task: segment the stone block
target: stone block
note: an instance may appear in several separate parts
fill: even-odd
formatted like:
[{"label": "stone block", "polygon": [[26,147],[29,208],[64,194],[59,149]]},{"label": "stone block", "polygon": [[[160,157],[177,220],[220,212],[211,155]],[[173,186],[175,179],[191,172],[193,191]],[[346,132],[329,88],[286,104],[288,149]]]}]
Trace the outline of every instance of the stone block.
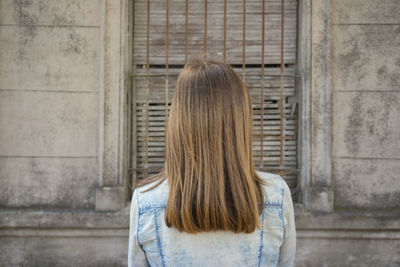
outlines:
[{"label": "stone block", "polygon": [[0,155],[5,156],[13,156],[72,157],[76,156],[81,157],[97,157],[98,128],[98,95],[94,93],[47,92],[35,91],[0,91]]},{"label": "stone block", "polygon": [[397,90],[400,92],[400,29],[400,25],[332,25],[332,79],[334,90],[346,90],[350,91],[359,90],[369,90],[373,91],[378,90]]},{"label": "stone block", "polygon": [[400,92],[335,92],[333,95],[334,100],[333,105],[333,114],[332,155],[338,157],[388,158],[400,158]]},{"label": "stone block", "polygon": [[0,26],[0,89],[15,90],[80,91],[86,91],[97,92],[99,80],[98,68],[99,44],[99,30],[96,28],[58,27],[43,27],[35,26]]},{"label": "stone block", "polygon": [[99,236],[95,237],[87,236],[64,236],[62,230],[53,236],[43,237],[39,236],[17,237],[13,236],[9,237],[0,237],[0,261],[3,266],[97,266],[107,266],[111,267],[118,266],[127,266],[128,240],[127,236],[122,237],[118,236]]},{"label": "stone block", "polygon": [[297,243],[295,267],[332,266],[398,266],[400,262],[400,240],[396,239],[380,239],[374,240],[370,238],[357,239],[357,238],[352,239],[350,238],[339,239],[334,236],[328,238],[298,238]]},{"label": "stone block", "polygon": [[311,186],[305,189],[305,207],[307,211],[321,212],[328,213],[333,211],[333,192],[332,192],[330,187],[315,186]]},{"label": "stone block", "polygon": [[349,159],[335,158],[332,165],[335,200],[335,207],[339,210],[343,209],[373,211],[373,210],[380,211],[400,211],[399,202],[400,204],[400,182],[399,178],[400,168],[400,159]]},{"label": "stone block", "polygon": [[55,209],[94,209],[95,189],[97,183],[96,174],[97,158],[38,158],[0,157],[0,206],[8,208]]},{"label": "stone block", "polygon": [[35,25],[58,26],[85,26],[98,27],[100,23],[100,12],[101,0],[92,0],[88,1],[82,0],[62,0],[64,1],[48,0],[22,1],[9,0],[0,0],[0,24],[15,25]]},{"label": "stone block", "polygon": [[[296,229],[312,232],[317,229],[327,231],[338,231],[336,236],[334,232],[333,233],[334,236],[339,238],[339,234],[340,232],[345,235],[347,230],[351,230],[355,234],[351,236],[357,236],[357,232],[362,236],[368,235],[369,232],[376,232],[372,235],[376,237],[381,236],[390,237],[390,235],[385,234],[395,232],[396,234],[392,237],[400,239],[400,231],[399,233],[400,226],[399,213],[386,213],[373,211],[368,213],[357,211],[352,211],[350,212],[346,211],[327,213],[317,213],[304,210],[301,204],[295,203],[294,207],[295,211],[295,215]],[[330,236],[325,235],[325,239]]]},{"label": "stone block", "polygon": [[126,203],[126,196],[125,191],[123,187],[116,186],[114,187],[98,187],[96,190],[96,210],[101,211],[116,211],[120,210],[124,208]]},{"label": "stone block", "polygon": [[400,23],[400,6],[398,0],[385,0],[381,1],[371,0],[334,0],[336,1],[331,1],[332,5],[332,23],[343,23],[348,24],[363,23],[367,24],[368,23],[372,24],[375,23],[396,24]]}]

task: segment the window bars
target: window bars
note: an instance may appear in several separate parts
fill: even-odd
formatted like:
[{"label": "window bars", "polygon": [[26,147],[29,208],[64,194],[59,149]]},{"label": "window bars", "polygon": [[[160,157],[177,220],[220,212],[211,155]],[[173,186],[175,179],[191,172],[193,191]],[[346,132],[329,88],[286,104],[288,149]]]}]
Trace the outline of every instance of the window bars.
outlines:
[{"label": "window bars", "polygon": [[297,0],[230,0],[204,1],[174,0],[135,0],[134,8],[133,74],[132,74],[134,121],[132,141],[137,144],[132,152],[132,160],[130,168],[131,182],[159,172],[164,165],[166,128],[170,103],[175,86],[177,75],[191,55],[217,57],[230,64],[243,78],[249,87],[253,105],[253,154],[257,170],[278,173],[286,180],[293,190],[297,185],[297,121],[295,77],[297,8]]}]

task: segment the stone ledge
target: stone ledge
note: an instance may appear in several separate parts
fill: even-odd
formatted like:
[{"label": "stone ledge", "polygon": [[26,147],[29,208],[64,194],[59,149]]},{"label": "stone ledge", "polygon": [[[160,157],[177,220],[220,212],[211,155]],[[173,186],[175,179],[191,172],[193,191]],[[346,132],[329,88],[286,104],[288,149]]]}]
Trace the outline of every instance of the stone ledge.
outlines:
[{"label": "stone ledge", "polygon": [[72,210],[68,211],[40,211],[20,209],[18,210],[0,210],[0,228],[44,228],[49,229],[53,228],[88,229],[127,229],[129,226],[129,205],[127,204],[125,208],[119,211],[113,212],[106,212],[85,210],[77,211]]},{"label": "stone ledge", "polygon": [[371,240],[400,240],[400,231],[396,230],[370,230],[366,229],[362,230],[355,229],[345,230],[303,230],[296,230],[296,235],[297,239],[337,239],[341,240],[350,239],[355,239],[360,240],[358,239]]},{"label": "stone ledge", "polygon": [[[126,203],[125,208],[119,211],[113,212],[85,211],[51,211],[19,210],[0,210],[0,229],[9,228],[52,229],[129,229],[129,210],[130,204]],[[365,213],[361,213],[356,215],[344,212],[328,213],[321,213],[305,211],[302,205],[295,203],[295,218],[297,230],[372,230],[383,230],[387,231],[396,230],[400,230],[400,214],[396,213],[391,214]]]},{"label": "stone ledge", "polygon": [[[59,228],[45,229],[47,228],[0,228],[0,238],[10,237],[39,238],[82,238],[86,237],[99,238],[110,238],[115,237],[124,238],[128,238],[129,234],[129,228],[121,229],[95,229],[91,228],[83,229]],[[377,229],[379,230],[362,229],[364,230],[354,229],[339,230],[319,229],[314,230],[308,229],[297,229],[296,232],[297,239],[338,239],[342,240],[347,239],[382,240],[400,240],[400,231],[387,229],[383,230]]]},{"label": "stone ledge", "polygon": [[34,228],[36,229],[28,228],[0,228],[0,237],[29,237],[34,238],[38,237],[42,238],[49,237],[53,238],[58,237],[67,238],[65,237],[71,238],[94,237],[99,238],[116,237],[120,237],[125,238],[129,236],[129,229],[89,229],[91,228],[83,229],[72,229],[66,228],[46,229]]},{"label": "stone ledge", "polygon": [[384,230],[400,230],[400,214],[396,212],[392,213],[374,212],[334,212],[330,213],[318,212],[307,212],[301,204],[295,204],[295,213],[296,229],[301,230],[377,230],[375,229]]}]

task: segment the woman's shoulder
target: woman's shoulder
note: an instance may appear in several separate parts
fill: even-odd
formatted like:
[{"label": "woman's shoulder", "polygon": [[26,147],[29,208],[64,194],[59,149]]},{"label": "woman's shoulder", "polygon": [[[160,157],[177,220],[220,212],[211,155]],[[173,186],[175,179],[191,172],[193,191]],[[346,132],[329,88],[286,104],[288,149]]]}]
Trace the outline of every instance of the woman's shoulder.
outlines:
[{"label": "woman's shoulder", "polygon": [[266,185],[264,186],[267,187],[280,187],[285,186],[286,182],[279,174],[267,172],[260,171],[256,171],[256,172],[264,181]]},{"label": "woman's shoulder", "polygon": [[165,208],[168,196],[168,182],[165,178],[160,184],[160,180],[154,181],[150,183],[136,188],[135,190],[135,194],[137,198],[139,209],[141,212],[147,209],[160,208]]},{"label": "woman's shoulder", "polygon": [[265,195],[265,205],[282,205],[285,193],[285,191],[289,190],[289,188],[285,180],[278,174],[266,172],[258,171],[255,172],[262,178],[265,183],[263,186],[264,191]]}]

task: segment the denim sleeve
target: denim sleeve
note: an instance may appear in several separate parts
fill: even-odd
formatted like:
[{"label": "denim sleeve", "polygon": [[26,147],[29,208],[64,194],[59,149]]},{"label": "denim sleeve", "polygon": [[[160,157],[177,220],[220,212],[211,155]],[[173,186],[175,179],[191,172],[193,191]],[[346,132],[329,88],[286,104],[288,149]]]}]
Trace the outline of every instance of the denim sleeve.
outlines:
[{"label": "denim sleeve", "polygon": [[145,253],[139,243],[138,238],[138,230],[139,212],[138,205],[137,190],[135,190],[133,194],[131,203],[130,212],[130,221],[129,236],[128,265],[129,267],[134,266],[149,266],[146,258]]},{"label": "denim sleeve", "polygon": [[286,182],[284,182],[284,201],[283,205],[284,227],[284,240],[280,248],[280,253],[278,266],[285,267],[294,266],[294,262],[296,249],[296,232],[294,214],[293,204],[290,190]]}]

